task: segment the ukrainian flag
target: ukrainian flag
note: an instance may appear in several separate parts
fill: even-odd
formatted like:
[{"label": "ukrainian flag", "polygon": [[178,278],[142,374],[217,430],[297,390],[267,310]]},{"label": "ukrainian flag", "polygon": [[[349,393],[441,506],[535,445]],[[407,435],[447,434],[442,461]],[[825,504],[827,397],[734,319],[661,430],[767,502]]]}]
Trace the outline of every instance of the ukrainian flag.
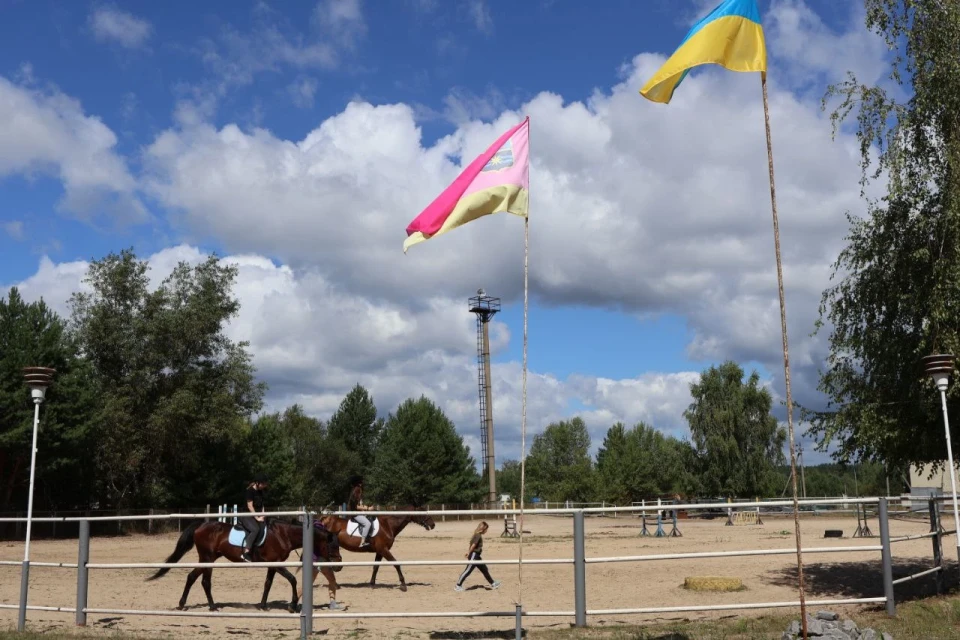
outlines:
[{"label": "ukrainian flag", "polygon": [[674,53],[640,91],[641,95],[654,102],[669,103],[675,91],[692,67],[706,64],[718,64],[731,71],[746,72],[766,72],[766,47],[758,9],[755,0],[725,0],[694,26]]}]

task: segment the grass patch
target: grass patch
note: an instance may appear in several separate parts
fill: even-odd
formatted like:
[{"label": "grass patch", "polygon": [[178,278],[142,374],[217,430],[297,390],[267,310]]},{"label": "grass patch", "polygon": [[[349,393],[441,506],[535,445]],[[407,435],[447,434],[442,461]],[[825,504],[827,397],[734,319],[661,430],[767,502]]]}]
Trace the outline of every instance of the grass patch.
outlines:
[{"label": "grass patch", "polygon": [[[728,640],[779,640],[791,621],[798,618],[795,611],[793,615],[769,615],[754,617],[730,617],[714,620],[682,621],[644,625],[597,626],[584,629],[543,630],[531,629],[528,637],[546,640],[711,640],[719,637]],[[960,640],[960,595],[946,596],[899,604],[897,608],[897,619],[888,618],[882,608],[863,610],[851,617],[862,628],[872,628],[879,633],[887,632],[897,640]],[[818,608],[830,610],[830,607],[808,608],[809,613],[814,614]]]}]

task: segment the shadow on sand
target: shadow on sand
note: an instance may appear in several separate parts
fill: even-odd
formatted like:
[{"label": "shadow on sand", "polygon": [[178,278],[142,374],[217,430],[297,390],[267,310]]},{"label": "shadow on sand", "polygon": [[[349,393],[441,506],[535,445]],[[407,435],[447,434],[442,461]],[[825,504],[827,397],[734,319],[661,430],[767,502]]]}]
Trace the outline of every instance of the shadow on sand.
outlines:
[{"label": "shadow on sand", "polygon": [[[880,558],[871,561],[824,563],[804,563],[805,592],[807,596],[852,598],[883,597],[882,563]],[[937,596],[935,574],[931,574],[893,587],[897,603]],[[893,576],[894,580],[932,568],[933,564],[932,558],[925,560],[917,558],[901,559],[893,557]],[[798,572],[796,566],[769,572],[765,582],[775,585],[796,588]],[[957,563],[944,560],[943,585],[945,590],[955,589],[958,585],[957,574]]]}]

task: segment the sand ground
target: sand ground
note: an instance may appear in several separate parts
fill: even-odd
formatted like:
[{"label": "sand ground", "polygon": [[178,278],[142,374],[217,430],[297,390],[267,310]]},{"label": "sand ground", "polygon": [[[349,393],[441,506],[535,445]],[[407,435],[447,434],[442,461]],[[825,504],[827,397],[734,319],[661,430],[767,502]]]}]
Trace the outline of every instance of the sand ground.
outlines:
[{"label": "sand ground", "polygon": [[[587,609],[595,609],[797,600],[795,555],[765,556],[587,564]],[[493,565],[490,572],[503,583],[499,591],[486,590],[478,570],[468,579],[464,593],[452,590],[462,567],[407,566],[403,571],[410,589],[402,593],[393,567],[381,568],[376,589],[369,586],[370,567],[347,567],[337,574],[340,600],[349,612],[473,611],[513,611],[518,597],[518,567]],[[681,537],[640,538],[640,520],[634,516],[587,518],[585,552],[590,557],[730,550],[790,548],[794,540],[792,518],[765,517],[763,525],[724,526],[724,520],[680,520]],[[89,614],[87,627],[190,637],[224,638],[243,633],[279,638],[299,637],[298,619],[229,619]],[[175,610],[188,570],[176,568],[159,580],[146,583],[147,569],[90,569],[89,608]],[[470,632],[470,638],[502,633],[514,627],[512,618],[316,619],[314,631],[332,637],[452,637],[451,632]],[[883,596],[879,551],[804,555],[808,599]],[[398,560],[463,559],[475,522],[447,520],[430,532],[410,524],[393,547]],[[573,611],[574,602],[573,565],[525,565],[522,572],[524,609],[532,611]],[[176,534],[93,538],[91,542],[90,562],[162,562],[175,546]],[[524,558],[573,558],[572,518],[536,515],[525,520]],[[253,611],[262,593],[265,569],[213,570],[213,596],[225,611]],[[33,567],[29,600],[31,605],[74,606],[76,594],[76,569]],[[831,518],[820,516],[802,520],[803,547],[877,545],[880,539],[850,538],[856,527],[855,517]],[[920,539],[894,544],[894,577],[933,565],[930,539]],[[727,593],[696,593],[682,588],[685,575],[735,576],[742,579],[745,590]],[[772,610],[651,615],[590,615],[588,625],[606,625],[718,615],[749,615]],[[76,540],[35,541],[31,554],[34,561],[77,562]],[[494,519],[485,540],[485,560],[517,558],[518,541],[499,537],[502,524]],[[29,611],[28,623],[35,631],[73,627],[73,613]],[[17,604],[19,589],[19,567],[3,565],[0,569],[0,604]],[[570,627],[573,618],[527,617],[523,624],[533,637],[542,629]],[[913,597],[933,592],[933,578],[923,578],[898,587],[897,597]],[[268,599],[277,613],[290,599],[290,585],[278,575]],[[890,521],[892,536],[922,533],[929,529],[925,522]],[[191,611],[207,612],[202,587],[198,580],[187,601]],[[0,560],[22,560],[22,543],[0,543]],[[0,628],[15,625],[17,611],[0,608]],[[325,581],[319,577],[314,593],[317,605],[326,602]],[[843,539],[824,539],[824,529],[842,529]],[[343,552],[344,560],[371,560],[372,555]],[[946,541],[946,558],[952,559],[951,542]],[[198,561],[192,550],[183,561]],[[878,534],[880,525],[873,519],[870,527]]]}]

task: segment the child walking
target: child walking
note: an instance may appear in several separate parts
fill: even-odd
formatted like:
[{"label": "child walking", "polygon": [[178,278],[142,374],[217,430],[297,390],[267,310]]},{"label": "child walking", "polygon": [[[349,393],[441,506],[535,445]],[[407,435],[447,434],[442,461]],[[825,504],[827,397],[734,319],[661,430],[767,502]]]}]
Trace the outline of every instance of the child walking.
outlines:
[{"label": "child walking", "polygon": [[[492,578],[485,564],[469,564],[461,574],[454,588],[455,591],[460,592],[464,590],[463,583],[468,576],[472,573],[475,568],[481,572],[488,582],[490,589],[498,589],[501,583]],[[483,535],[488,529],[488,523],[484,521],[478,525],[470,541],[470,545],[466,556],[468,560],[481,560],[482,549],[483,545]]]}]

